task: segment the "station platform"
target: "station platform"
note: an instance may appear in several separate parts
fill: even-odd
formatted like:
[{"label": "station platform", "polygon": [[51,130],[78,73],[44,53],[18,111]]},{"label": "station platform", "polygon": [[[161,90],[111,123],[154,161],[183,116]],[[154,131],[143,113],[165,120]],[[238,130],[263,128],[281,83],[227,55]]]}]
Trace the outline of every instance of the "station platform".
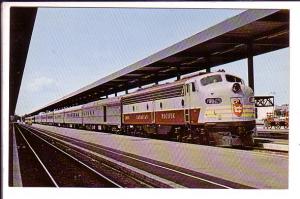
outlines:
[{"label": "station platform", "polygon": [[33,124],[34,127],[55,132],[60,134],[92,143],[122,151],[180,167],[188,169],[208,175],[228,180],[234,182],[257,188],[270,189],[284,189],[288,188],[288,156],[276,154],[268,154],[251,151],[247,151],[228,148],[213,147],[193,144],[183,143],[152,139],[96,132],[66,128],[60,128],[52,126],[48,126]]},{"label": "station platform", "polygon": [[258,132],[263,132],[278,133],[289,133],[289,129],[285,129],[282,127],[279,129],[275,129],[274,127],[270,128],[265,128],[264,125],[257,125],[256,127]]},{"label": "station platform", "polygon": [[9,147],[12,147],[12,182],[12,186],[15,187],[22,187],[22,179],[20,169],[19,158],[18,151],[18,147],[16,141],[16,137],[15,133],[16,130],[13,124],[12,127],[10,134],[11,132],[12,140],[12,146]]},{"label": "station platform", "polygon": [[[275,139],[288,140],[289,138],[289,129],[285,129],[281,128],[282,129],[273,129],[275,128],[268,129],[263,127],[265,126],[261,126],[257,125],[257,129],[256,138],[262,138]],[[287,151],[288,151],[288,147],[282,146],[278,146],[281,148]],[[265,147],[268,147],[268,145],[265,145]],[[275,144],[274,147],[276,147]]]},{"label": "station platform", "polygon": [[260,147],[263,149],[270,150],[286,152],[290,151],[289,150],[289,146],[288,142],[290,142],[286,139],[280,139],[262,138],[256,137],[255,139],[254,137],[254,142]]}]

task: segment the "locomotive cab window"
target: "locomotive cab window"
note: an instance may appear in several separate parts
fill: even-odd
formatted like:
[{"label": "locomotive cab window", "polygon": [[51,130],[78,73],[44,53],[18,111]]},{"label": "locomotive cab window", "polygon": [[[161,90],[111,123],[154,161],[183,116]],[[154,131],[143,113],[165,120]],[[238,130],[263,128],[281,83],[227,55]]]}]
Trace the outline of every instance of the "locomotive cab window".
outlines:
[{"label": "locomotive cab window", "polygon": [[213,83],[222,82],[222,78],[221,75],[211,75],[213,76],[208,76],[203,78],[200,80],[201,84],[201,85],[205,86]]},{"label": "locomotive cab window", "polygon": [[226,80],[229,82],[237,82],[243,84],[243,80],[239,78],[232,75],[225,75]]}]

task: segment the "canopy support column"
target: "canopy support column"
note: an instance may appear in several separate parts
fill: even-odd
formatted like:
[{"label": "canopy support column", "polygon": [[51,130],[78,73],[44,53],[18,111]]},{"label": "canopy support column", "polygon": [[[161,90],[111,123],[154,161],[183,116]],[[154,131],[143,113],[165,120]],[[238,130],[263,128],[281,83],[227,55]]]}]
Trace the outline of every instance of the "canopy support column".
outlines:
[{"label": "canopy support column", "polygon": [[210,55],[209,57],[208,55],[207,60],[206,72],[209,73],[211,72],[212,63]]},{"label": "canopy support column", "polygon": [[177,80],[180,80],[181,77],[180,72],[180,67],[178,66],[176,67],[176,71],[177,75],[176,73]]},{"label": "canopy support column", "polygon": [[253,90],[254,92],[254,74],[253,57],[253,45],[251,42],[247,44],[247,49],[248,53],[247,57],[248,65],[248,82],[249,88],[250,86]]}]

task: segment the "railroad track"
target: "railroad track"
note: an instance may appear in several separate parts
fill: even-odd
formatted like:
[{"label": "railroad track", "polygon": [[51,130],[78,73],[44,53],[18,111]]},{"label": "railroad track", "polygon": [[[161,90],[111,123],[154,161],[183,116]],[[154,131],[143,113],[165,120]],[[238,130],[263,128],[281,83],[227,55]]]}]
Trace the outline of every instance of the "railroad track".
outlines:
[{"label": "railroad track", "polygon": [[107,147],[101,146],[65,136],[48,130],[42,130],[35,128],[26,126],[27,129],[35,132],[45,139],[50,139],[57,144],[63,146],[74,153],[79,153],[94,160],[94,161],[101,162],[115,171],[124,171],[128,177],[133,178],[143,184],[152,186],[153,187],[178,187],[201,188],[215,188],[220,189],[241,188],[248,189],[252,187],[229,181],[190,170],[172,165],[170,165],[143,157],[138,156],[113,149]]},{"label": "railroad track", "polygon": [[16,126],[16,136],[19,150],[20,162],[27,163],[27,165],[21,164],[21,172],[26,173],[26,175],[22,175],[23,186],[35,186],[58,187],[122,187],[122,186],[86,164],[80,160],[61,149],[32,131],[26,128],[20,126]]}]

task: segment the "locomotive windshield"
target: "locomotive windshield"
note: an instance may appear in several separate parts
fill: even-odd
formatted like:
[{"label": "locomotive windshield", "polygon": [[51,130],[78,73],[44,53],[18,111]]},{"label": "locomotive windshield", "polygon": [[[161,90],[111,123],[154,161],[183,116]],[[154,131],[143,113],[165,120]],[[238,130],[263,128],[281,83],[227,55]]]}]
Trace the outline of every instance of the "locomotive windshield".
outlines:
[{"label": "locomotive windshield", "polygon": [[225,75],[227,81],[230,82],[237,82],[243,84],[243,80],[242,79],[235,76],[229,75]]},{"label": "locomotive windshield", "polygon": [[201,79],[200,81],[203,86],[207,86],[206,85],[218,82],[222,82],[222,80],[221,75],[211,75],[213,76],[208,76]]}]

